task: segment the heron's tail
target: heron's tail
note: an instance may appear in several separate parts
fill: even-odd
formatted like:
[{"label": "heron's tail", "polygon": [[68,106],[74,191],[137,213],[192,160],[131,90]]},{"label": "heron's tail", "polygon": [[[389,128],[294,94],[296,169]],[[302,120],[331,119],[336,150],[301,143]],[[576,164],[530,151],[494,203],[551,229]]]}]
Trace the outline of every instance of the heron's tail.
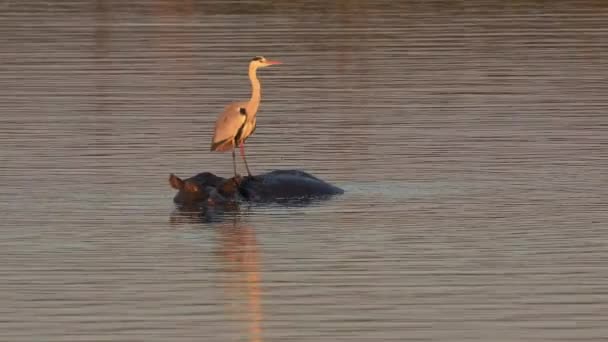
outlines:
[{"label": "heron's tail", "polygon": [[210,151],[214,151],[223,152],[232,150],[234,146],[233,145],[233,139],[229,138],[218,142],[212,142],[210,149]]}]

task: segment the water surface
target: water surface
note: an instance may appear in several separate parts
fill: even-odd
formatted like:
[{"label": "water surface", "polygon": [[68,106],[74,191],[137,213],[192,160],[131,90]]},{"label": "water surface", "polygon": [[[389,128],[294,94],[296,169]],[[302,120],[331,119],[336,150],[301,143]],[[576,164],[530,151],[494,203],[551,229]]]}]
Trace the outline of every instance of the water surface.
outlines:
[{"label": "water surface", "polygon": [[[520,1],[510,5],[499,1],[474,1],[459,5],[440,2],[297,2],[101,1],[3,1],[0,7],[0,337],[7,341],[475,341],[603,341],[608,335],[607,209],[608,83],[608,7],[601,1],[564,2]],[[214,120],[226,103],[250,96],[245,63],[256,54],[279,59],[286,64],[262,70],[263,96],[256,134],[248,141],[249,162],[255,173],[282,168],[301,168],[346,190],[345,196],[301,207],[245,206],[216,220],[175,210],[167,179],[170,172],[186,177],[202,171],[231,175],[231,155],[208,152]]]}]

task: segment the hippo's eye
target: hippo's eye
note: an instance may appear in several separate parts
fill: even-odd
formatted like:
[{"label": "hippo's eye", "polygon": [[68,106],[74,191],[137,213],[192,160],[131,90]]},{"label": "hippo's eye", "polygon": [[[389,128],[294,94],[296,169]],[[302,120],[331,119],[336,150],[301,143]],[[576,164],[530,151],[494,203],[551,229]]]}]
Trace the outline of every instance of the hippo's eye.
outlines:
[{"label": "hippo's eye", "polygon": [[190,182],[186,182],[184,185],[185,190],[188,192],[197,192],[201,189],[195,184]]}]

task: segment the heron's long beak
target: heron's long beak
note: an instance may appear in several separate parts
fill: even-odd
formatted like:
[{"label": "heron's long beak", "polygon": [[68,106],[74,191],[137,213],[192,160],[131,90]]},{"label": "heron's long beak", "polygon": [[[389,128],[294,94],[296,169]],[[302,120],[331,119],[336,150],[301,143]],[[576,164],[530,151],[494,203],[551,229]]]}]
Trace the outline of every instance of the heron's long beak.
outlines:
[{"label": "heron's long beak", "polygon": [[268,60],[264,63],[270,65],[275,65],[282,64],[282,62],[278,61],[270,61]]}]

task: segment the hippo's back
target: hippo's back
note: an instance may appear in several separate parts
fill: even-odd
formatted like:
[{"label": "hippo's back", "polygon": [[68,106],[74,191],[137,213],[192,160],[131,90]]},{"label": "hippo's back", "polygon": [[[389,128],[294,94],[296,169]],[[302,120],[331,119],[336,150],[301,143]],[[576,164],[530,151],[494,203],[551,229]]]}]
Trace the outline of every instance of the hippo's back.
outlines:
[{"label": "hippo's back", "polygon": [[342,194],[343,190],[325,182],[303,171],[297,170],[277,170],[253,177],[246,177],[240,186],[240,192],[247,200],[270,201],[291,199],[321,197],[338,194]]}]

